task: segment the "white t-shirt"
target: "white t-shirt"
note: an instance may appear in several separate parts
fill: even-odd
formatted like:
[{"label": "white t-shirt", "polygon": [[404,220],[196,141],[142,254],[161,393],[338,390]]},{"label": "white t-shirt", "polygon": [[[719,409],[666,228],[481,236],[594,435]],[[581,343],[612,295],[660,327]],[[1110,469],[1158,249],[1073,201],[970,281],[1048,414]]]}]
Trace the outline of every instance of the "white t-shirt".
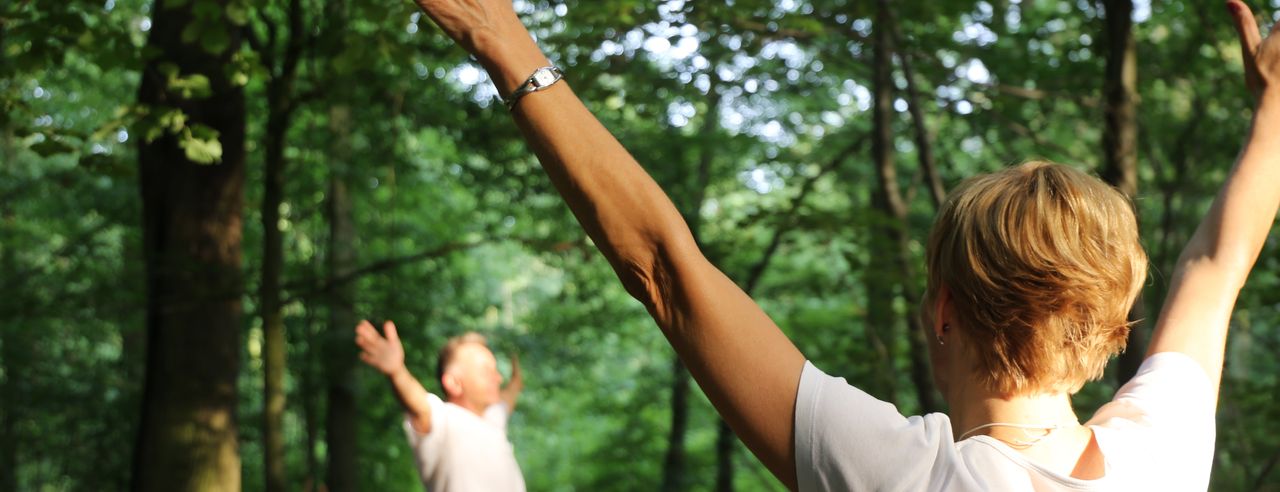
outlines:
[{"label": "white t-shirt", "polygon": [[431,429],[427,434],[420,434],[412,426],[407,416],[403,424],[424,486],[430,492],[467,492],[471,491],[492,492],[525,491],[525,484],[511,445],[506,436],[506,426],[509,414],[505,404],[499,403],[489,406],[482,417],[452,403],[443,402],[438,396],[430,393]]},{"label": "white t-shirt", "polygon": [[917,491],[1204,491],[1208,487],[1215,436],[1215,404],[1209,378],[1196,362],[1180,353],[1159,353],[1148,358],[1129,382],[1085,424],[1092,428],[1105,460],[1105,477],[1095,480],[1081,480],[1053,472],[1033,463],[1001,441],[985,436],[975,436],[956,444],[948,416],[938,413],[906,418],[892,405],[878,400],[847,384],[843,378],[832,378],[806,361],[797,395],[795,425],[796,466],[800,490]]}]

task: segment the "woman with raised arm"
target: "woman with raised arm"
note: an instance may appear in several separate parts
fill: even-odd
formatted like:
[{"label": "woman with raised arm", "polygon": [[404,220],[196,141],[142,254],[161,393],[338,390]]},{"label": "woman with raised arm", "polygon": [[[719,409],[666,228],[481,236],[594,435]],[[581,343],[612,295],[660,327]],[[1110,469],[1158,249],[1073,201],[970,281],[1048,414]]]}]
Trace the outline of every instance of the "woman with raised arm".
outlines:
[{"label": "woman with raised arm", "polygon": [[1237,0],[1227,2],[1241,36],[1248,80],[1259,101],[1247,143],[1210,211],[1181,256],[1146,359],[1136,376],[1088,421],[1080,424],[1069,399],[1086,381],[1099,377],[1108,359],[1123,348],[1129,326],[1125,318],[1146,276],[1146,264],[1130,202],[1098,179],[1063,165],[1035,162],[968,180],[956,189],[941,208],[928,244],[928,287],[924,310],[936,380],[952,412],[911,417],[814,367],[749,297],[704,258],[667,196],[577,98],[531,38],[507,0],[418,0],[419,5],[445,32],[476,57],[487,70],[548,175],[626,287],[646,307],[708,397],[749,449],[790,489],[809,490],[1205,490],[1214,444],[1214,416],[1228,323],[1235,300],[1267,236],[1280,199],[1280,34],[1262,40],[1250,10]]}]

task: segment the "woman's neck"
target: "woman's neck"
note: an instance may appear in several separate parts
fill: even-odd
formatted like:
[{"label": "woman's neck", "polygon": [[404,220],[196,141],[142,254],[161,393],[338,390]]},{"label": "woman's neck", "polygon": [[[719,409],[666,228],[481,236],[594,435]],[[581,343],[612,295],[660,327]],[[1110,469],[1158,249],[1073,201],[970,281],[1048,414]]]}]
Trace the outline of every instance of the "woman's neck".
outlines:
[{"label": "woman's neck", "polygon": [[[1081,479],[1097,479],[1105,475],[1105,461],[1090,428],[1080,425],[1067,393],[1049,393],[1015,396],[1002,395],[983,389],[980,385],[970,384],[963,388],[950,388],[949,397],[954,437],[959,441],[963,436],[986,435],[1005,443],[1031,460],[1061,474]],[[987,424],[1015,424],[1011,425],[991,425]]]},{"label": "woman's neck", "polygon": [[1010,426],[979,427],[989,424],[1016,424],[1026,426],[1056,427],[1062,429],[1078,426],[1078,419],[1071,405],[1069,395],[1065,393],[1047,393],[1013,396],[1001,395],[971,383],[955,389],[950,396],[951,409],[949,415],[952,422],[954,437],[958,440],[967,433],[971,435],[989,435],[1006,442],[1028,440],[1028,434],[1033,438],[1045,434]]}]

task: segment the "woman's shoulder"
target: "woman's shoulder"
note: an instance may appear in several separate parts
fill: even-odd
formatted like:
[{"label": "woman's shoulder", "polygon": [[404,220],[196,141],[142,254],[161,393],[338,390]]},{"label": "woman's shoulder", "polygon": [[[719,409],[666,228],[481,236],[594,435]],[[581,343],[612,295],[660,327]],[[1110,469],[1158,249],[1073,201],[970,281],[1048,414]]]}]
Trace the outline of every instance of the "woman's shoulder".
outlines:
[{"label": "woman's shoulder", "polygon": [[905,417],[893,404],[878,399],[841,378],[828,375],[807,361],[803,369],[796,402],[794,429],[797,477],[800,490],[923,490],[947,476],[956,459],[949,419],[944,414]]},{"label": "woman's shoulder", "polygon": [[1117,391],[1112,401],[1099,408],[1088,424],[1092,426],[1123,429],[1139,427],[1156,429],[1194,425],[1212,430],[1216,407],[1216,398],[1212,382],[1201,366],[1187,355],[1175,352],[1162,352],[1150,356],[1143,362],[1136,374]]}]

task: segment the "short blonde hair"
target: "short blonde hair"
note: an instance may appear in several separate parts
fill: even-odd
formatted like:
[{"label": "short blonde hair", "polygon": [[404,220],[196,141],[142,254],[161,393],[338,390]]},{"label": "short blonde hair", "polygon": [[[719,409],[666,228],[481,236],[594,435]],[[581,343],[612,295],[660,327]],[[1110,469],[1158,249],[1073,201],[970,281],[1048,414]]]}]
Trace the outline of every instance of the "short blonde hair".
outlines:
[{"label": "short blonde hair", "polygon": [[437,361],[437,381],[442,381],[445,373],[452,362],[459,348],[464,345],[473,343],[488,348],[487,341],[484,335],[476,332],[466,332],[459,335],[449,338],[440,350]]},{"label": "short blonde hair", "polygon": [[1009,395],[1059,391],[1076,392],[1087,381],[1100,378],[1109,359],[1124,348],[1130,327],[1127,315],[1146,278],[1147,257],[1139,241],[1138,230],[1132,204],[1125,196],[1099,179],[1065,165],[1035,160],[988,175],[976,176],[958,186],[941,207],[929,238],[927,253],[928,282],[926,301],[930,307],[943,285],[950,290],[954,312],[976,360],[975,373],[989,389]]}]

